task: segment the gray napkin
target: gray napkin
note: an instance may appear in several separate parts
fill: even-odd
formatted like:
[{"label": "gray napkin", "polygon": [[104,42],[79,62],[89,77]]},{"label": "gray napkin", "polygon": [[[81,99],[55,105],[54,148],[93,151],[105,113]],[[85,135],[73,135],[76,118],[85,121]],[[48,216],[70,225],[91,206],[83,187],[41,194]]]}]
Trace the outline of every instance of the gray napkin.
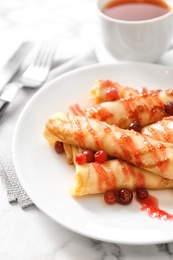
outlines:
[{"label": "gray napkin", "polygon": [[[18,118],[22,110],[28,101],[34,94],[39,89],[33,89],[25,88],[21,89],[14,101],[10,105],[0,119],[0,176],[7,190],[7,197],[9,202],[15,202],[19,204],[21,208],[25,208],[33,204],[33,203],[24,190],[21,185],[17,177],[14,167],[12,157],[12,142],[15,126]],[[92,49],[83,55],[75,58],[61,65],[57,68],[52,70],[49,75],[47,81],[48,81],[70,70],[85,66],[92,64],[98,63],[95,53]]]}]

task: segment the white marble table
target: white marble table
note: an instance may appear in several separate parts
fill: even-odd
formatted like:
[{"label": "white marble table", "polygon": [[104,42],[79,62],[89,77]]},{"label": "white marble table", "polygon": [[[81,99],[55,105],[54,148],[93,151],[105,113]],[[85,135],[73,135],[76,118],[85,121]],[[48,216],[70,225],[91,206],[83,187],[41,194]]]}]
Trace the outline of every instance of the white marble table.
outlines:
[{"label": "white marble table", "polygon": [[[0,181],[0,259],[7,260],[70,260],[92,259],[95,260],[136,260],[141,259],[156,260],[167,260],[173,258],[173,243],[157,245],[141,246],[120,245],[98,241],[79,235],[70,231],[56,223],[34,206],[31,206],[23,211],[16,203],[9,204],[7,198],[5,185]],[[47,36],[53,36],[62,41],[58,50],[58,58],[59,62],[70,57],[83,50],[87,46],[94,46],[95,42],[97,26],[95,12],[95,0],[21,0],[0,0],[0,67],[10,54],[14,46],[18,41],[26,39],[37,41]],[[66,44],[70,41],[72,43],[70,47]]]}]

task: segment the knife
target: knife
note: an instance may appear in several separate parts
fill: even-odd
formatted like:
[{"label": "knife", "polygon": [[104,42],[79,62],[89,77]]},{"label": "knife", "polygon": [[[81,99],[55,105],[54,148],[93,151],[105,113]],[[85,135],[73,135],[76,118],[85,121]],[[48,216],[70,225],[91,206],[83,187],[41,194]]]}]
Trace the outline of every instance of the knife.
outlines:
[{"label": "knife", "polygon": [[0,92],[1,92],[3,88],[11,79],[16,73],[18,70],[24,58],[29,51],[32,45],[30,42],[23,42],[18,48],[17,50],[7,62],[1,70],[0,73]]},{"label": "knife", "polygon": [[8,84],[9,86],[2,94],[1,96],[0,94],[0,117],[1,117],[3,112],[9,104],[14,98],[19,89],[17,84],[16,82],[13,82]]}]

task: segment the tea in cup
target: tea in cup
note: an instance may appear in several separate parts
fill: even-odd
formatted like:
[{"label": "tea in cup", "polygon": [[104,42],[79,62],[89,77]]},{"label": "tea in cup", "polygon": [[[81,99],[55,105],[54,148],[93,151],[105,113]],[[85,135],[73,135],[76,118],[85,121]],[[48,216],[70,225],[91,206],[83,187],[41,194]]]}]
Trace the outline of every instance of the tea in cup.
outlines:
[{"label": "tea in cup", "polygon": [[97,6],[99,17],[99,24],[102,40],[105,46],[117,60],[125,60],[147,62],[154,62],[158,60],[166,50],[170,49],[173,33],[173,0],[101,0],[97,0]]}]

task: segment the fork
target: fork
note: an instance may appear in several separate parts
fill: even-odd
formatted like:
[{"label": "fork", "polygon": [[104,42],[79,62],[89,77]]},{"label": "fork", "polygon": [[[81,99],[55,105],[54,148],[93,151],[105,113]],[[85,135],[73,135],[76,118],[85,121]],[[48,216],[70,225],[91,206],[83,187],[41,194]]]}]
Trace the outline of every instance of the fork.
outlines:
[{"label": "fork", "polygon": [[36,57],[34,62],[28,66],[28,67],[24,72],[19,78],[17,81],[10,83],[5,86],[5,90],[2,93],[0,97],[0,117],[4,111],[7,107],[12,101],[15,97],[20,89],[24,87],[36,88],[41,87],[44,83],[45,82],[50,70],[54,53],[55,53],[56,47],[56,42],[49,42],[45,41],[42,45]]}]

